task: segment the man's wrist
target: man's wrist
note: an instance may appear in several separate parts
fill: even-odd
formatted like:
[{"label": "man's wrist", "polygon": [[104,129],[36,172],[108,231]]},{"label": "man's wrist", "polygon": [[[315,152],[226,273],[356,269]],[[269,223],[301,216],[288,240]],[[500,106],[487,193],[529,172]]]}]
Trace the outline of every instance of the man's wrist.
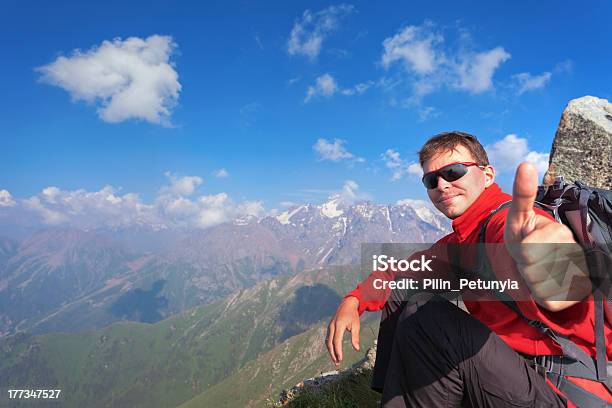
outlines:
[{"label": "man's wrist", "polygon": [[359,300],[356,296],[352,295],[348,295],[350,296],[345,297],[344,302],[345,302],[350,305],[355,307],[357,310],[359,307]]}]

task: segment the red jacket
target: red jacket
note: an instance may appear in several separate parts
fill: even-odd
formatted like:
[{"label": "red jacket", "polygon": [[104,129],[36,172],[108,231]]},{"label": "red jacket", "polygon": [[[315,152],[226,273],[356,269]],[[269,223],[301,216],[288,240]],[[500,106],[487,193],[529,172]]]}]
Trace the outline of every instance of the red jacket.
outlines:
[{"label": "red jacket", "polygon": [[[529,325],[519,316],[500,301],[464,301],[469,313],[486,325],[503,339],[515,351],[531,355],[541,355],[562,354],[560,347],[549,337]],[[595,356],[594,319],[594,304],[591,297],[568,308],[557,312],[551,312],[538,306],[533,299],[517,303],[526,317],[542,321],[554,330],[567,336],[592,356]],[[453,232],[436,242],[440,244],[476,244],[479,240],[480,227],[489,214],[501,204],[513,198],[501,190],[497,184],[493,184],[484,191],[466,212],[452,222]],[[389,294],[389,290],[373,289],[373,280],[379,278],[393,280],[389,272],[375,271],[346,296],[355,296],[359,301],[359,315],[366,311],[377,311],[382,309]],[[485,242],[490,243],[503,243],[503,233],[508,209],[499,212],[491,219],[487,228]],[[612,403],[612,397],[602,384],[587,380],[571,379],[571,380]],[[605,335],[607,342],[607,358],[612,359],[612,318],[606,309]],[[446,250],[435,245],[427,251],[439,261],[438,266],[444,264],[448,265]],[[508,258],[504,263],[504,273],[515,273],[513,278],[522,280],[513,262]],[[499,280],[508,276],[501,277],[499,271],[500,258],[492,258],[493,267]],[[534,209],[537,213],[550,217],[545,211]]]}]

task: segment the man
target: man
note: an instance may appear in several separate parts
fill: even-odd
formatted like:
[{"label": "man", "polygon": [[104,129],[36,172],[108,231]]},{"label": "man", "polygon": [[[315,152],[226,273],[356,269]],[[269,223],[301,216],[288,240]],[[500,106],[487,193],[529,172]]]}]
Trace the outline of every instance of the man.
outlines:
[{"label": "man", "polygon": [[[342,338],[345,331],[350,331],[353,348],[359,350],[359,317],[365,311],[383,310],[379,334],[377,360],[373,376],[373,388],[383,391],[382,404],[386,407],[522,406],[549,407],[574,406],[551,381],[538,374],[525,357],[562,354],[558,345],[549,337],[529,325],[523,318],[499,301],[464,301],[470,315],[446,301],[430,302],[417,308],[389,295],[389,291],[374,290],[374,280],[394,278],[387,272],[375,271],[354,290],[346,296],[329,324],[326,344],[332,361],[338,366],[342,360]],[[590,284],[574,284],[588,281],[584,271],[570,271],[567,263],[556,264],[543,278],[538,257],[528,252],[528,243],[549,243],[552,253],[569,244],[575,244],[571,231],[534,206],[538,183],[535,168],[526,162],[517,167],[512,196],[502,192],[495,182],[495,170],[489,163],[485,150],[474,136],[461,132],[448,132],[433,137],[422,148],[418,155],[424,174],[423,181],[433,205],[452,220],[453,232],[440,240],[429,251],[434,254],[447,244],[474,244],[478,242],[480,228],[491,212],[512,199],[511,207],[497,212],[490,220],[486,230],[485,243],[504,243],[512,257],[508,262],[529,288],[533,297],[520,303],[521,312],[530,319],[541,321],[569,338],[591,355],[595,354],[593,320],[594,310],[592,301],[579,301],[590,296]],[[596,407],[612,403],[612,397],[603,384],[579,378],[564,377],[586,390]],[[551,279],[563,276],[572,272],[578,279],[571,283],[550,285]],[[609,319],[605,328],[605,337],[612,340],[612,332]],[[612,347],[607,347],[607,358],[612,357]]]}]

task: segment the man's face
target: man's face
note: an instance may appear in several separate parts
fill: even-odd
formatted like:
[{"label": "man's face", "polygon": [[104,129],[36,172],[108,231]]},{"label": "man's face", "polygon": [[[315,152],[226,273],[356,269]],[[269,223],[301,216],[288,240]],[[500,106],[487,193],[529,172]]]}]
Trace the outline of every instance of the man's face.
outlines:
[{"label": "man's face", "polygon": [[[449,182],[440,177],[438,179],[438,184],[436,188],[427,190],[428,195],[434,206],[449,218],[452,219],[456,218],[463,214],[489,185],[493,182],[494,174],[493,169],[489,166],[484,170],[476,166],[469,166],[467,174],[454,182]],[[449,152],[444,152],[431,158],[423,164],[423,171],[426,173],[437,170],[449,164],[459,162],[476,162],[476,160],[463,145],[457,145],[455,149]]]}]

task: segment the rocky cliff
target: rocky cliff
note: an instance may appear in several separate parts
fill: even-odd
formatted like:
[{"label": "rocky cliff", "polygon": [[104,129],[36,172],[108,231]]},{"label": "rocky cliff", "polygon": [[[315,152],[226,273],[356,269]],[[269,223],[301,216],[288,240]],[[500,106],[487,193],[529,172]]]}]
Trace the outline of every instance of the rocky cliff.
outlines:
[{"label": "rocky cliff", "polygon": [[589,96],[585,96],[569,102],[563,113],[554,139],[550,156],[549,168],[544,178],[544,184],[552,184],[556,176],[562,176],[568,181],[580,180],[592,187],[611,189],[612,185],[612,134],[612,105],[608,100]]}]

